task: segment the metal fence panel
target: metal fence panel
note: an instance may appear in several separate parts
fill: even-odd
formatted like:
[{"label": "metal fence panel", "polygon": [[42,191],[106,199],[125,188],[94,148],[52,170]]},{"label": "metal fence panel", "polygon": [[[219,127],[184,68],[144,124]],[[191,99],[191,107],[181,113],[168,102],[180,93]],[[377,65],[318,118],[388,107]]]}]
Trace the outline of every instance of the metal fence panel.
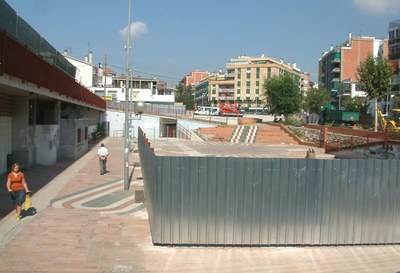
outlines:
[{"label": "metal fence panel", "polygon": [[198,245],[304,245],[391,244],[400,242],[400,193],[399,160],[354,160],[350,159],[336,160],[267,158],[200,157],[179,157],[155,156],[143,137],[139,137],[139,148],[145,182],[146,199],[153,241],[155,244]]}]

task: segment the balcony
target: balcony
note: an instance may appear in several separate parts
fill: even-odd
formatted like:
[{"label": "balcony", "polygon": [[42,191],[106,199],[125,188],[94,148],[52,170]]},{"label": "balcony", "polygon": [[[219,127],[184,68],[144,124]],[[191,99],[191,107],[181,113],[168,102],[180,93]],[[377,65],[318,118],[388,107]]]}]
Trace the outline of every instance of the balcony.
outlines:
[{"label": "balcony", "polygon": [[220,94],[233,93],[234,93],[234,89],[225,89],[219,88],[218,91]]},{"label": "balcony", "polygon": [[331,61],[334,63],[340,63],[340,58],[335,58]]},{"label": "balcony", "polygon": [[235,77],[235,73],[233,71],[232,73],[228,73],[226,74],[226,78],[234,78]]},{"label": "balcony", "polygon": [[234,96],[218,96],[218,100],[235,100]]},{"label": "balcony", "polygon": [[332,71],[332,73],[340,73],[341,69],[339,68],[334,68]]}]

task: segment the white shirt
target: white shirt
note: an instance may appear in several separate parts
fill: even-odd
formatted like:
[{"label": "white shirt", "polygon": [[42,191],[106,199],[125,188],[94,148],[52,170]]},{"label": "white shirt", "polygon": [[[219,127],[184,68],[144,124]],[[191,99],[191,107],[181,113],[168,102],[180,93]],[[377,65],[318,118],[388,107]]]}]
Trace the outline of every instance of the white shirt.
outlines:
[{"label": "white shirt", "polygon": [[98,149],[98,153],[97,153],[100,157],[104,157],[108,155],[108,151],[107,148],[103,147],[101,147]]}]

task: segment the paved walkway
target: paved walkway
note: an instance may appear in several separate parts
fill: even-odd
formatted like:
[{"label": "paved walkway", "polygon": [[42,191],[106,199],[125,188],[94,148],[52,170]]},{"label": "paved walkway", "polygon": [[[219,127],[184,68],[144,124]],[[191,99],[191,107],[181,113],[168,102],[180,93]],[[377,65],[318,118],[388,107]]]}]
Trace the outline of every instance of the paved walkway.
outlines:
[{"label": "paved walkway", "polygon": [[[33,170],[26,171],[31,188],[38,188],[33,195],[33,202],[36,212],[23,218],[21,222],[17,223],[13,212],[3,217],[0,223],[0,272],[100,272],[104,273],[123,272],[400,272],[400,246],[311,247],[304,248],[286,247],[244,247],[240,248],[226,247],[165,247],[153,246],[145,206],[135,202],[133,188],[140,187],[142,182],[140,166],[133,171],[131,191],[123,191],[123,142],[121,138],[108,138],[104,142],[110,153],[108,167],[109,173],[100,176],[96,155],[97,147],[75,162],[49,168],[39,167],[41,172],[47,172],[48,183],[39,186]],[[194,151],[188,142],[170,141],[156,141],[155,146],[164,151],[175,148],[196,155],[200,154],[206,145],[193,144],[201,149]],[[131,153],[130,163],[138,162],[138,153]]]}]

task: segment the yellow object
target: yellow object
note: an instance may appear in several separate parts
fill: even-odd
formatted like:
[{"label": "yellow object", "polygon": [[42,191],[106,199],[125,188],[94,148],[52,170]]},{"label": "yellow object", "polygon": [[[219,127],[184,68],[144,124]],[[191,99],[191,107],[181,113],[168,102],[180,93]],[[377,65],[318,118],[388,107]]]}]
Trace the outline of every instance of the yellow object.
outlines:
[{"label": "yellow object", "polygon": [[378,117],[383,130],[384,131],[386,130],[390,132],[400,132],[400,108],[392,109],[387,121],[385,117],[384,117],[380,109],[378,107],[377,111]]},{"label": "yellow object", "polygon": [[31,196],[30,198],[30,193],[27,193],[26,196],[24,205],[24,209],[27,210],[31,207],[32,203]]}]

